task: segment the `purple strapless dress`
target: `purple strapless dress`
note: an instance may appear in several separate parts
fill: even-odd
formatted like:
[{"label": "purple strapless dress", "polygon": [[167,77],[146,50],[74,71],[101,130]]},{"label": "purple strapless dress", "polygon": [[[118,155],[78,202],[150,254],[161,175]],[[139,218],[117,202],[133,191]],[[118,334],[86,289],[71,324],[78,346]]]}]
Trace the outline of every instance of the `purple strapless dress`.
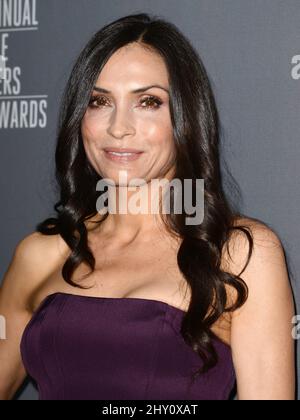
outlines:
[{"label": "purple strapless dress", "polygon": [[21,353],[25,369],[37,384],[40,400],[163,400],[228,400],[235,383],[235,377],[230,346],[217,339],[213,341],[219,357],[219,363],[211,370],[205,374],[198,376],[194,383],[190,383],[191,373],[201,366],[202,360],[184,341],[180,333],[181,320],[185,312],[166,303],[157,300],[138,298],[123,298],[93,297],[57,292],[46,297],[35,312],[25,328],[21,341]]}]

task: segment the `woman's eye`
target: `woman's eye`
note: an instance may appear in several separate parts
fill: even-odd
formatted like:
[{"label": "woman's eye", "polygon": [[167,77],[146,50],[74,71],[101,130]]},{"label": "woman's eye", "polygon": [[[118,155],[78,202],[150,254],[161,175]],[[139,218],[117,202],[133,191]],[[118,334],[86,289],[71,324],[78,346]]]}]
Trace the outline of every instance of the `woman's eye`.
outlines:
[{"label": "woman's eye", "polygon": [[[100,96],[95,96],[91,97],[91,98],[89,102],[89,107],[93,108],[97,108],[103,105],[104,102],[105,104],[105,98]],[[95,104],[96,102],[96,106]],[[98,106],[97,105],[98,103]]]},{"label": "woman's eye", "polygon": [[[145,98],[144,98],[140,101],[141,107],[142,108],[151,109],[155,109],[159,108],[162,103],[162,101],[158,98],[154,96],[149,96]],[[106,98],[101,96],[92,96],[89,102],[89,107],[92,108],[99,108],[106,104],[107,102]]]},{"label": "woman's eye", "polygon": [[[142,104],[146,103],[149,105],[143,106],[141,107],[143,108],[152,108],[154,109],[159,108],[162,103],[162,101],[160,99],[153,96],[148,96],[148,97],[143,99],[141,102]],[[149,104],[150,101],[150,106]]]}]

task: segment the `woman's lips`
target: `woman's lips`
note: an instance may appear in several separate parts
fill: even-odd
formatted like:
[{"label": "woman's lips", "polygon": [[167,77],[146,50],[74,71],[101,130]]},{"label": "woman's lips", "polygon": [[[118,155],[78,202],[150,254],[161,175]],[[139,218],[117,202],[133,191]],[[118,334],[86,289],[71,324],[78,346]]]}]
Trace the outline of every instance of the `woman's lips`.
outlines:
[{"label": "woman's lips", "polygon": [[133,152],[120,153],[112,152],[104,150],[105,157],[112,161],[117,162],[124,163],[134,161],[138,159],[142,154],[144,152],[132,153]]}]

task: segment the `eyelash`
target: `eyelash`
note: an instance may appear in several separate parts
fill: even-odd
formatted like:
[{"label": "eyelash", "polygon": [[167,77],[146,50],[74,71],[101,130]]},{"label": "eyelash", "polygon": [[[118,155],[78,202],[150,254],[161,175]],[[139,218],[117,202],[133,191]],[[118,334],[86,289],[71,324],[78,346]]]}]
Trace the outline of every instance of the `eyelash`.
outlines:
[{"label": "eyelash", "polygon": [[[149,100],[153,101],[156,105],[157,106],[142,106],[142,108],[155,110],[159,108],[162,104],[163,102],[158,98],[152,95],[150,95],[140,101],[140,103],[144,103],[144,102]],[[94,96],[92,96],[89,102],[89,107],[95,109],[102,107],[100,106],[93,105],[93,101],[94,102],[100,99],[105,98],[104,96],[96,95]]]}]

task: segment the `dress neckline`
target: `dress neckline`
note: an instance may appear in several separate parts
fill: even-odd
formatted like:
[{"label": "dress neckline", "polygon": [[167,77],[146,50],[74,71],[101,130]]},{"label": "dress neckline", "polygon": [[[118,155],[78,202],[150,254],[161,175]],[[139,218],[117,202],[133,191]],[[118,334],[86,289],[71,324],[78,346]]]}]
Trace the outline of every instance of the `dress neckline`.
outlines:
[{"label": "dress neckline", "polygon": [[[59,296],[65,296],[71,298],[86,299],[103,301],[112,302],[120,301],[135,302],[147,302],[159,305],[173,311],[178,314],[182,317],[188,312],[184,310],[169,304],[166,302],[156,299],[147,298],[129,297],[116,297],[98,296],[94,296],[74,294],[66,292],[54,292],[45,296],[32,314],[32,319],[36,315],[42,307],[46,301],[52,297]],[[231,352],[231,346],[215,334],[214,335],[215,339],[221,344],[225,346]]]},{"label": "dress neckline", "polygon": [[82,298],[110,301],[133,301],[150,302],[168,307],[172,310],[180,312],[183,315],[187,313],[188,312],[180,308],[174,306],[166,302],[156,299],[147,298],[131,297],[117,297],[99,296],[83,295],[65,292],[54,292],[49,294],[44,298],[42,300],[35,311],[33,313],[39,312],[38,311],[40,307],[41,307],[45,300],[53,296],[58,295],[74,297],[78,298]]}]

